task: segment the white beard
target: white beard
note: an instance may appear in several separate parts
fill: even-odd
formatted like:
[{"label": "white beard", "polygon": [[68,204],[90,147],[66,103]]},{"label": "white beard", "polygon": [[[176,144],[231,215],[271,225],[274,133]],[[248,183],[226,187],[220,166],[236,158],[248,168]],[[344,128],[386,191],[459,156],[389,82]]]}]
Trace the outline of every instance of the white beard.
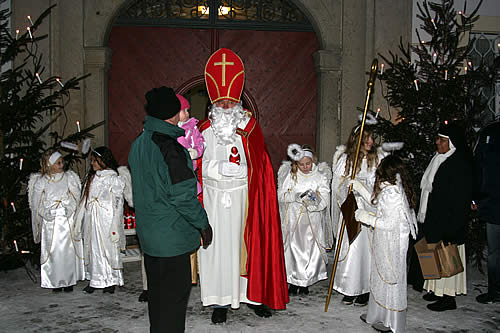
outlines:
[{"label": "white beard", "polygon": [[237,103],[234,107],[227,109],[222,108],[218,107],[214,104],[212,105],[209,113],[209,117],[214,134],[216,136],[218,144],[225,145],[233,144],[236,139],[236,130],[241,122],[247,117],[241,103]]}]

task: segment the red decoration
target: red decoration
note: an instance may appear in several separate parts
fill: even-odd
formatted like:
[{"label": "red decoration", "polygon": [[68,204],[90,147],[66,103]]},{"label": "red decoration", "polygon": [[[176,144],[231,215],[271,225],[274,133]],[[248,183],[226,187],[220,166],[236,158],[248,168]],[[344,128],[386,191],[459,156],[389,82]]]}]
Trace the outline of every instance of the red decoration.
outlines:
[{"label": "red decoration", "polygon": [[233,146],[231,149],[231,153],[229,157],[229,162],[234,163],[240,165],[240,159],[241,161],[240,155],[238,152],[238,151],[237,147]]},{"label": "red decoration", "polygon": [[225,48],[221,48],[211,55],[205,67],[205,80],[207,89],[211,102],[214,103],[221,100],[227,99],[235,102],[239,102],[243,90],[244,80],[244,68],[243,63],[237,54],[230,50]]}]

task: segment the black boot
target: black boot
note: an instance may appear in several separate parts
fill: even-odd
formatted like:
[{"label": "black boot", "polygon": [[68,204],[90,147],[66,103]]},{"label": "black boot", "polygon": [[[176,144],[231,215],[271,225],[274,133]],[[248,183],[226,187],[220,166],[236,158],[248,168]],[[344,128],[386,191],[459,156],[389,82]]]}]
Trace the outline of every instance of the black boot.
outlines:
[{"label": "black boot", "polygon": [[62,291],[64,289],[60,288],[54,288],[51,290],[55,293],[58,293]]},{"label": "black boot", "polygon": [[299,287],[298,291],[300,295],[307,295],[309,294],[309,290],[308,287]]},{"label": "black boot", "polygon": [[354,302],[354,305],[357,306],[364,306],[368,304],[369,298],[370,293],[367,293],[357,296]]},{"label": "black boot", "polygon": [[73,286],[67,286],[69,287],[65,287],[63,288],[64,292],[72,292],[73,290]]},{"label": "black boot", "polygon": [[355,296],[349,296],[345,295],[342,300],[342,303],[346,305],[350,305],[353,304],[354,300],[357,297]]},{"label": "black boot", "polygon": [[148,290],[143,290],[143,291],[140,295],[138,301],[141,302],[148,302]]},{"label": "black boot", "polygon": [[95,288],[94,288],[89,285],[83,289],[84,292],[88,294],[92,294],[95,290]]},{"label": "black boot", "polygon": [[454,310],[457,308],[456,305],[455,297],[453,296],[444,295],[443,297],[434,303],[430,304],[427,305],[427,308],[432,311],[442,312],[443,311],[450,310]]},{"label": "black boot", "polygon": [[214,308],[211,319],[214,324],[217,324],[226,322],[227,318],[227,313],[228,309],[226,308]]},{"label": "black boot", "polygon": [[263,304],[257,305],[248,304],[248,307],[253,310],[257,316],[267,318],[272,316],[271,310],[270,310],[268,306]]},{"label": "black boot", "polygon": [[115,287],[114,285],[112,286],[106,287],[103,289],[103,293],[108,293],[113,294],[115,291]]},{"label": "black boot", "polygon": [[442,298],[434,294],[435,293],[431,291],[427,293],[422,297],[425,301],[431,302],[435,302]]},{"label": "black boot", "polygon": [[288,288],[288,294],[291,295],[297,295],[297,294],[299,287],[295,285],[291,284],[290,284]]}]

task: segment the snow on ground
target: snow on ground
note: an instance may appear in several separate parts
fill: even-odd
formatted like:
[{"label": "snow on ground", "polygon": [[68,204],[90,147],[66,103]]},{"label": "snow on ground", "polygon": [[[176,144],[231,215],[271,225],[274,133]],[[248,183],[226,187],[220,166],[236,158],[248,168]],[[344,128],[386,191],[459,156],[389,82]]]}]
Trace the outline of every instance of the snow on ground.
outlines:
[{"label": "snow on ground", "polygon": [[[124,263],[125,285],[111,295],[97,291],[90,295],[81,292],[88,283],[81,281],[72,293],[56,293],[39,287],[39,282],[33,283],[27,275],[25,268],[8,271],[0,271],[0,332],[10,333],[27,332],[59,332],[63,333],[80,332],[128,332],[141,333],[149,332],[147,305],[137,300],[142,288],[140,262]],[[328,312],[324,312],[325,303],[328,286],[328,279],[311,287],[309,296],[293,296],[286,310],[275,311],[271,318],[259,318],[243,304],[239,310],[229,310],[227,323],[220,325],[211,324],[212,308],[205,308],[201,305],[199,286],[193,287],[189,303],[186,324],[186,332],[334,332],[375,332],[371,327],[360,320],[359,316],[366,312],[366,307],[345,306],[341,302],[341,295],[334,293],[332,297]],[[407,332],[500,332],[500,304],[484,305],[474,301],[477,295],[487,290],[486,277],[475,271],[468,269],[468,295],[457,297],[457,310],[439,313],[428,310],[421,294],[409,287],[408,294]],[[39,281],[39,272],[33,270]]]}]

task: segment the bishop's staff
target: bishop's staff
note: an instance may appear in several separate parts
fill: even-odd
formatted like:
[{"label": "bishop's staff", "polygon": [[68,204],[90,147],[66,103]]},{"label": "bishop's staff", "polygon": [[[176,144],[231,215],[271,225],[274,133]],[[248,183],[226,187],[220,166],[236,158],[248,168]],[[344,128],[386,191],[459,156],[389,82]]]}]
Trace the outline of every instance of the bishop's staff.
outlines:
[{"label": "bishop's staff", "polygon": [[[351,179],[355,178],[356,171],[360,148],[363,135],[364,127],[368,108],[372,92],[372,89],[376,78],[378,65],[378,60],[375,58],[372,63],[369,80],[367,84],[367,88],[365,104],[357,145],[354,161],[351,173]],[[325,312],[327,312],[332,292],[334,280],[340,252],[344,231],[346,224],[346,215],[349,215],[352,219],[351,223],[357,223],[358,225],[357,229],[359,230],[359,222],[354,221],[354,215],[355,205],[350,205],[346,209],[350,210],[350,214],[345,214],[343,209],[342,215],[343,215],[340,231],[338,238],[337,243],[331,277],[330,278],[329,288],[325,306]],[[348,198],[352,191],[352,183],[348,190]],[[353,241],[357,234],[356,234],[351,237]],[[354,229],[356,229],[355,225]]]}]

